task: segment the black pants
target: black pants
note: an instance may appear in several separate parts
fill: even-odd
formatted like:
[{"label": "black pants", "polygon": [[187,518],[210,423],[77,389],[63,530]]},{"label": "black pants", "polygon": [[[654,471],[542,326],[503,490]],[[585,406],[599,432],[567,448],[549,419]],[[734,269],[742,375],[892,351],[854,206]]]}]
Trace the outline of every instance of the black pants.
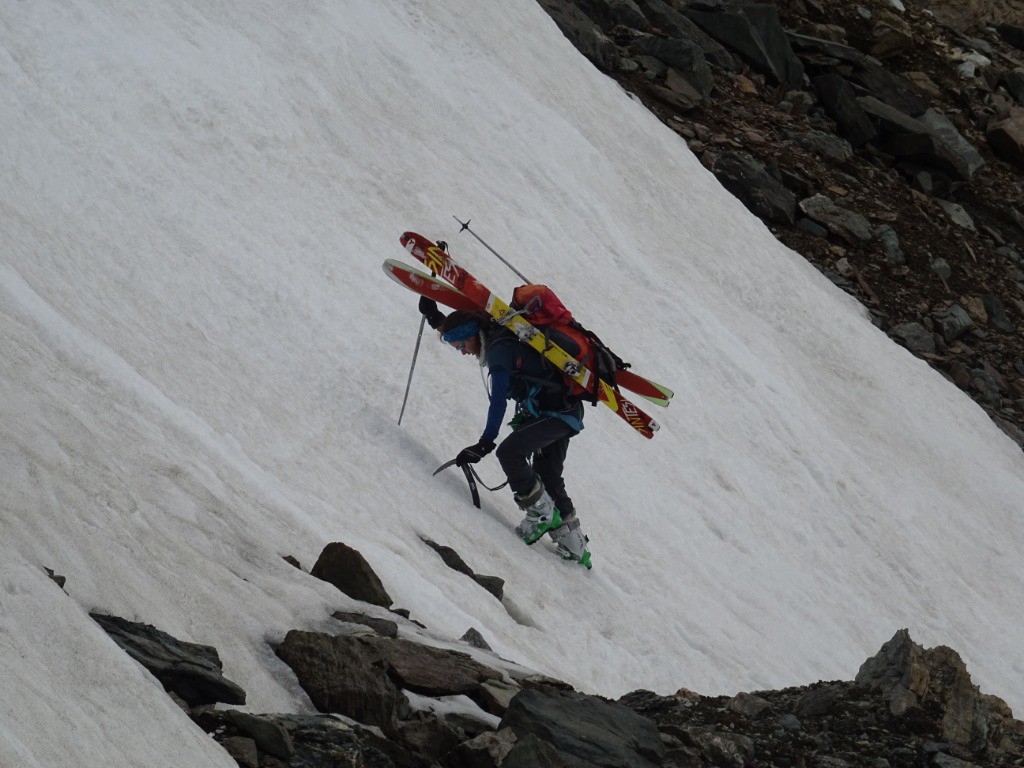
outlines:
[{"label": "black pants", "polygon": [[[532,491],[537,475],[564,518],[575,512],[573,502],[566,493],[562,473],[570,438],[577,432],[560,419],[553,417],[542,417],[528,422],[514,431],[497,448],[496,455],[507,478],[512,491],[522,496]],[[528,460],[533,455],[532,469]]]}]

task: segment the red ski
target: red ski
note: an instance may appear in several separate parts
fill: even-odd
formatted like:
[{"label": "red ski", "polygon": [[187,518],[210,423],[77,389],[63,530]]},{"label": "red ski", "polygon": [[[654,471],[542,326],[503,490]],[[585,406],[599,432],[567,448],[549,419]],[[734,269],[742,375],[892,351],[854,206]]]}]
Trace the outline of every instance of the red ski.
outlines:
[{"label": "red ski", "polygon": [[[523,342],[537,350],[557,368],[587,390],[594,388],[594,377],[591,371],[557,345],[545,340],[545,336],[521,316],[513,313],[509,305],[456,263],[430,240],[416,233],[406,231],[399,240],[407,251],[472,301],[476,307],[486,312],[511,331]],[[597,385],[598,399],[640,434],[650,439],[660,425],[604,380],[598,380]]]},{"label": "red ski", "polygon": [[443,282],[403,263],[392,259],[386,259],[383,264],[383,271],[396,282],[415,292],[453,309],[469,311],[475,311],[480,308],[462,292]]}]

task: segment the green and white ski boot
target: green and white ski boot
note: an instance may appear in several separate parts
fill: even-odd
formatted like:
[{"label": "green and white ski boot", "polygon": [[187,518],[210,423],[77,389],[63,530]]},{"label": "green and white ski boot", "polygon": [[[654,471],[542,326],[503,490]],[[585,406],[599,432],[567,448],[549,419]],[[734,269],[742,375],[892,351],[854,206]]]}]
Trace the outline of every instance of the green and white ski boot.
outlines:
[{"label": "green and white ski boot", "polygon": [[532,491],[522,496],[516,493],[514,497],[518,506],[526,512],[525,517],[516,527],[516,532],[526,544],[532,545],[546,533],[563,525],[561,514],[539,480],[537,480]]},{"label": "green and white ski boot", "polygon": [[556,546],[556,551],[563,559],[576,561],[589,570],[592,566],[591,561],[591,554],[587,548],[588,538],[581,532],[579,520],[573,516],[569,520],[559,527],[550,531],[550,535]]}]

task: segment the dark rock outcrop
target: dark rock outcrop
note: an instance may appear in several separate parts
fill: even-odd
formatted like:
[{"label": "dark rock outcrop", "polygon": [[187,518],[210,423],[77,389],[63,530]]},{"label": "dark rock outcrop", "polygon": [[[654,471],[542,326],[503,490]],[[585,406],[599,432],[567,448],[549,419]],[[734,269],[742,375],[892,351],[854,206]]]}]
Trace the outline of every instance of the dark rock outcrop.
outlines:
[{"label": "dark rock outcrop", "polygon": [[125,620],[114,616],[94,613],[90,616],[105,630],[118,645],[156,677],[167,691],[173,693],[190,706],[218,703],[244,704],[246,699],[244,689],[223,677],[221,661],[215,647],[181,641],[150,625]]}]

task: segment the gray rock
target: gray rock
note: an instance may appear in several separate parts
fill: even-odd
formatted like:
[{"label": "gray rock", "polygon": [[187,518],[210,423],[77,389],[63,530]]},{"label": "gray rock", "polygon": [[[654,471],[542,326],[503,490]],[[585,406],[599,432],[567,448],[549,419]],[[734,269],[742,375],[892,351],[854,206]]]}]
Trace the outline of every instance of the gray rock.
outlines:
[{"label": "gray rock", "polygon": [[933,336],[924,326],[916,322],[898,324],[890,329],[889,335],[915,354],[936,354],[936,345]]},{"label": "gray rock", "polygon": [[633,43],[634,48],[641,53],[655,58],[676,70],[703,96],[709,95],[714,85],[714,78],[704,56],[703,50],[694,41],[677,38],[662,38],[649,35],[640,35]]},{"label": "gray rock", "polygon": [[353,624],[359,624],[371,628],[378,634],[385,637],[394,638],[398,637],[398,624],[394,621],[367,616],[359,613],[337,611],[331,616],[340,621]]},{"label": "gray rock", "polygon": [[993,151],[1005,160],[1020,166],[1024,166],[1024,108],[1016,107],[1011,112],[1009,116],[990,125],[986,134],[986,140]]},{"label": "gray rock", "polygon": [[726,704],[726,708],[731,711],[753,718],[758,716],[771,707],[770,702],[763,698],[749,693],[741,692],[735,696]]},{"label": "gray rock", "polygon": [[961,152],[961,145],[948,139],[945,135],[932,128],[921,120],[873,96],[861,96],[856,100],[870,116],[878,121],[883,138],[882,145],[884,151],[902,160],[923,163],[951,173],[961,180],[969,180],[976,169],[975,164],[976,150],[968,146],[969,151]]},{"label": "gray rock", "polygon": [[234,710],[229,710],[227,714],[236,727],[252,739],[259,750],[287,761],[296,752],[291,738],[286,728],[278,723],[264,718]]},{"label": "gray rock", "polygon": [[756,71],[770,76],[777,82],[792,88],[803,87],[804,69],[802,62],[795,54],[780,22],[777,9],[773,6],[751,4],[715,13],[698,11],[691,8],[685,8],[683,13],[713,38],[748,62]]},{"label": "gray rock", "polygon": [[602,70],[607,71],[615,71],[618,67],[620,56],[616,45],[585,13],[571,3],[564,0],[539,0],[539,3],[551,17],[564,35],[581,53]]},{"label": "gray rock", "polygon": [[460,639],[473,647],[484,650],[492,650],[480,632],[474,628],[469,628]]},{"label": "gray rock", "polygon": [[778,723],[781,728],[787,731],[800,731],[802,724],[798,717],[788,712],[778,718]]},{"label": "gray rock", "polygon": [[866,218],[859,214],[836,205],[831,199],[824,195],[819,194],[800,201],[799,207],[807,216],[825,227],[832,233],[852,244],[869,241],[873,236],[872,228]]},{"label": "gray rock", "polygon": [[988,316],[990,325],[998,330],[1009,333],[1015,333],[1017,329],[1015,324],[1010,320],[1003,303],[997,296],[988,294],[981,297],[982,302]]},{"label": "gray rock", "polygon": [[800,145],[819,155],[837,163],[845,162],[853,157],[854,152],[850,142],[837,136],[820,131],[809,131],[805,132],[792,132],[788,135]]},{"label": "gray rock", "polygon": [[501,722],[501,728],[512,728],[521,741],[530,735],[588,766],[607,768],[654,768],[661,765],[665,750],[657,730],[651,721],[623,705],[572,692],[550,689],[525,689],[513,699]]},{"label": "gray rock", "polygon": [[918,118],[922,123],[933,131],[962,158],[968,179],[972,178],[984,166],[985,162],[976,148],[962,136],[953,123],[944,115],[931,108]]},{"label": "gray rock", "polygon": [[381,662],[381,655],[377,648],[358,637],[332,637],[324,634],[293,630],[288,632],[284,641],[274,649],[278,657],[290,666],[315,707],[322,712],[336,712],[368,725],[375,725],[390,731],[397,718],[400,694]]},{"label": "gray rock", "polygon": [[503,599],[505,581],[499,577],[477,574],[473,574],[473,579],[482,587],[489,592],[499,600]]},{"label": "gray rock", "polygon": [[739,152],[726,152],[713,158],[710,169],[723,186],[743,202],[750,211],[761,218],[776,222],[792,224],[795,220],[796,196],[766,170],[764,165],[747,153]]},{"label": "gray rock", "polygon": [[698,44],[703,52],[707,61],[727,71],[735,71],[739,68],[735,57],[691,20],[662,0],[637,0],[637,4],[648,20],[664,34],[670,37],[690,40]]},{"label": "gray rock", "polygon": [[940,334],[947,343],[956,340],[975,327],[974,321],[962,306],[954,304],[946,310],[935,315],[936,320]]},{"label": "gray rock", "polygon": [[842,691],[832,686],[814,687],[802,695],[795,703],[794,712],[799,718],[820,717],[831,714],[837,707],[842,697]]},{"label": "gray rock", "polygon": [[484,733],[457,746],[449,755],[445,756],[443,764],[446,768],[499,768],[505,765],[505,760],[517,742],[514,732],[510,729],[502,729],[495,732]]},{"label": "gray rock", "polygon": [[857,100],[854,88],[846,79],[837,74],[827,73],[814,78],[813,85],[826,111],[838,124],[840,134],[854,146],[859,147],[874,139],[877,134],[877,129],[867,113]]},{"label": "gray rock", "polygon": [[902,266],[906,264],[905,256],[900,246],[898,236],[891,226],[886,224],[876,228],[872,233],[874,237],[878,238],[881,243],[888,262],[894,266]]},{"label": "gray rock", "polygon": [[962,228],[975,232],[977,231],[973,221],[971,217],[961,205],[948,201],[936,198],[935,202],[946,214],[953,223]]},{"label": "gray rock", "polygon": [[392,605],[392,601],[378,576],[360,553],[341,542],[333,542],[326,546],[310,572],[313,576],[332,584],[351,598],[386,608]]},{"label": "gray rock", "polygon": [[930,266],[932,270],[941,280],[946,281],[952,276],[952,268],[946,260],[940,258],[933,261]]},{"label": "gray rock", "polygon": [[149,625],[125,620],[118,617],[95,613],[90,615],[122,649],[152,673],[167,691],[174,693],[192,707],[213,703],[244,704],[246,699],[245,691],[222,675],[222,664],[215,648],[179,640]]}]

